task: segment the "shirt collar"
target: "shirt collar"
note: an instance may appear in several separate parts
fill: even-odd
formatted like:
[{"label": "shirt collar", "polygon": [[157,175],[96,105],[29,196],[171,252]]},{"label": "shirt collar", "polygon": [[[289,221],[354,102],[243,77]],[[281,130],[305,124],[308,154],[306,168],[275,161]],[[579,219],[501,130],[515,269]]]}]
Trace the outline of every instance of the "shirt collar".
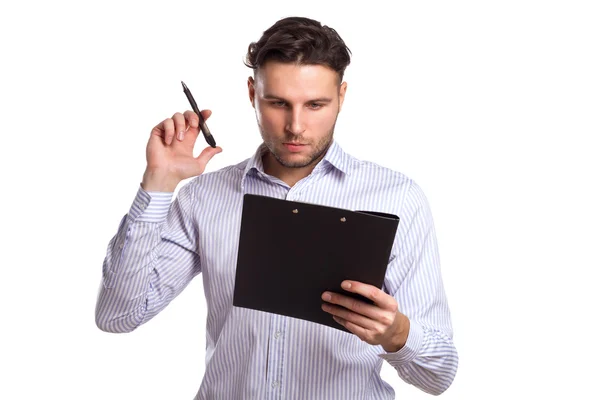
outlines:
[{"label": "shirt collar", "polygon": [[[332,166],[346,175],[350,175],[351,173],[352,165],[355,160],[351,156],[344,152],[340,145],[334,140],[323,158],[315,168],[315,170],[322,169],[326,165],[330,165]],[[262,160],[262,157],[268,149],[263,142],[258,147],[253,156],[250,158],[245,166],[241,182],[242,192],[244,189],[244,185],[246,178],[251,171],[254,170],[264,173],[264,168]]]}]

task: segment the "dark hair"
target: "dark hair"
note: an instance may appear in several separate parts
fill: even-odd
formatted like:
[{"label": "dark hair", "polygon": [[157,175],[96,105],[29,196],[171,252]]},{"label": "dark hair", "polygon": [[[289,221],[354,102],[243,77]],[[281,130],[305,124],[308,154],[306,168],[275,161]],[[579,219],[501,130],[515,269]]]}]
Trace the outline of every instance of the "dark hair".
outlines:
[{"label": "dark hair", "polygon": [[256,71],[267,62],[273,60],[286,63],[297,63],[303,65],[321,65],[329,67],[338,73],[341,83],[345,69],[350,63],[350,50],[335,30],[312,19],[301,17],[290,17],[279,20],[264,33],[258,42],[252,42],[249,46],[245,61],[245,65]]}]

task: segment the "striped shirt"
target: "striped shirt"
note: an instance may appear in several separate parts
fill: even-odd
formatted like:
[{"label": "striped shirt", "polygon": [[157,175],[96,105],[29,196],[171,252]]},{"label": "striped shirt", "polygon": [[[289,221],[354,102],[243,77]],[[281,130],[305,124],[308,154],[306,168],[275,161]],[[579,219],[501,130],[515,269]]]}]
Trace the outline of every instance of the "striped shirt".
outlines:
[{"label": "striped shirt", "polygon": [[[323,158],[309,175],[290,188],[285,182],[264,173],[261,155],[267,150],[262,144],[252,157],[238,164],[196,177],[182,187],[173,201],[173,193],[147,192],[140,187],[128,214],[122,218],[117,234],[110,240],[103,266],[103,277],[96,309],[96,323],[100,329],[110,332],[129,332],[151,319],[163,309],[198,275],[202,273],[207,304],[206,369],[196,399],[394,399],[394,389],[381,379],[380,372],[384,360],[396,369],[400,378],[428,393],[439,394],[449,387],[456,373],[458,358],[452,339],[452,325],[441,276],[434,226],[426,198],[415,182],[400,173],[350,156],[334,141]],[[400,221],[392,249],[383,288],[397,300],[400,311],[410,319],[410,330],[406,345],[396,353],[388,353],[380,346],[369,345],[350,333],[299,319],[232,306],[243,198],[246,193],[347,209],[376,211],[399,215]],[[282,232],[293,240],[293,232]]]}]

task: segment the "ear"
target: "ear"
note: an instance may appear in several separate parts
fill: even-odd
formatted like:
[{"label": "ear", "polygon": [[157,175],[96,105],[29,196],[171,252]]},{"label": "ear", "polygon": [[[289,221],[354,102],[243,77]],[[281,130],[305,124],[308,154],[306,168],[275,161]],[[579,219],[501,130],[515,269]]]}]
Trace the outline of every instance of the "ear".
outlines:
[{"label": "ear", "polygon": [[255,107],[254,103],[255,95],[255,89],[254,82],[255,84],[253,77],[248,77],[248,82],[247,80],[249,98],[253,108]]},{"label": "ear", "polygon": [[347,82],[343,82],[340,86],[339,93],[339,108],[338,112],[341,111],[342,107],[344,101],[347,88]]}]

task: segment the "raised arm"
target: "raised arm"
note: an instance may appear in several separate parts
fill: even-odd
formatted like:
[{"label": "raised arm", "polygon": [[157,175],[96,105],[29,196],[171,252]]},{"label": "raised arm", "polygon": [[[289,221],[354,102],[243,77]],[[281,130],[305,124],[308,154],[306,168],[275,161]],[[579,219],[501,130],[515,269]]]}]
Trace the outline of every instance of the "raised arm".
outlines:
[{"label": "raised arm", "polygon": [[[128,214],[122,218],[116,235],[110,240],[102,270],[102,281],[96,305],[96,324],[100,329],[110,332],[129,332],[150,319],[167,306],[172,299],[178,295],[201,270],[197,248],[198,232],[193,220],[188,213],[193,200],[189,187],[185,186],[181,189],[177,198],[171,203],[173,193],[178,184],[184,179],[202,174],[208,161],[222,149],[208,147],[197,157],[193,157],[193,149],[198,133],[198,116],[190,111],[184,114],[178,113],[160,123],[152,130],[146,151],[147,164],[142,183]],[[202,114],[206,120],[211,114],[205,110]]]}]

